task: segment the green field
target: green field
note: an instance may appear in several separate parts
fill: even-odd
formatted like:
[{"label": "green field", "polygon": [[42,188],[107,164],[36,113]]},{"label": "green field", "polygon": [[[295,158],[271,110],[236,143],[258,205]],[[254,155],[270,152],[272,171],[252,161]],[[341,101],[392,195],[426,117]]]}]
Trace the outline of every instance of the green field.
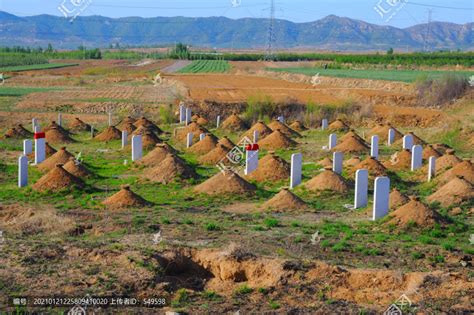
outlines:
[{"label": "green field", "polygon": [[178,71],[180,73],[222,73],[226,72],[230,70],[230,66],[228,62],[224,60],[199,60],[197,61],[193,61],[192,63]]},{"label": "green field", "polygon": [[456,74],[468,77],[474,75],[474,71],[430,71],[408,70],[362,70],[340,69],[305,68],[296,68],[267,68],[268,71],[283,72],[301,74],[312,76],[318,73],[322,76],[346,78],[371,79],[376,80],[397,81],[410,83],[416,81],[418,78],[426,76],[433,79],[439,78],[446,74]]},{"label": "green field", "polygon": [[40,88],[20,87],[0,87],[0,96],[23,96],[31,93],[40,92],[44,92],[54,90],[59,90],[56,88]]},{"label": "green field", "polygon": [[42,64],[28,65],[16,66],[0,68],[0,72],[19,72],[23,71],[40,70],[51,69],[60,68],[79,65],[78,64],[70,63],[50,63],[46,64]]}]

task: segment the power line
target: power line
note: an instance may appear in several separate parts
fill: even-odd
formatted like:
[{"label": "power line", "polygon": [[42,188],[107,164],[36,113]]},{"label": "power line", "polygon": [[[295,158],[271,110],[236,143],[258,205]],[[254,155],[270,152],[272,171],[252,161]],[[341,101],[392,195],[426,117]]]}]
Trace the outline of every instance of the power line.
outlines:
[{"label": "power line", "polygon": [[460,10],[474,10],[474,8],[472,7],[468,8],[456,7],[444,6],[427,4],[419,3],[408,1],[407,4],[410,5],[422,6],[426,7],[439,8],[445,9]]},{"label": "power line", "polygon": [[274,27],[275,25],[275,0],[271,0],[270,15],[268,33],[268,40],[265,58],[265,60],[274,60],[275,58],[273,48],[274,43],[275,39]]}]

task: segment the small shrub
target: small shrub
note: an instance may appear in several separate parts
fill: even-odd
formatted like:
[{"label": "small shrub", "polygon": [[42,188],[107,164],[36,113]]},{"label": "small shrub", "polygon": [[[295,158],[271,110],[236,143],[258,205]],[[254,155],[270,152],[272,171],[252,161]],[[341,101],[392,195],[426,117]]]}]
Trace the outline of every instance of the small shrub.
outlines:
[{"label": "small shrub", "polygon": [[445,250],[450,251],[454,251],[455,249],[454,245],[452,243],[446,242],[442,244],[442,246]]},{"label": "small shrub", "polygon": [[269,304],[270,308],[274,310],[278,309],[280,308],[280,304],[275,301],[271,300],[270,299]]},{"label": "small shrub", "polygon": [[171,224],[171,222],[169,218],[165,217],[164,216],[161,220],[161,223],[164,224]]},{"label": "small shrub", "polygon": [[207,231],[214,231],[219,230],[219,228],[217,224],[213,222],[210,222],[205,225],[207,226],[205,226]]},{"label": "small shrub", "polygon": [[435,80],[426,77],[418,79],[415,84],[418,96],[419,104],[426,106],[431,106],[440,105],[458,98],[464,93],[468,86],[468,83],[465,77],[459,75],[447,74]]},{"label": "small shrub", "polygon": [[174,298],[171,303],[172,306],[179,306],[188,302],[189,298],[189,296],[187,291],[185,288],[181,288],[176,292],[176,296]]},{"label": "small shrub", "polygon": [[279,226],[279,221],[277,219],[271,218],[267,218],[263,220],[265,221],[263,222],[266,227],[271,228]]},{"label": "small shrub", "polygon": [[249,294],[253,292],[253,289],[249,287],[247,287],[249,286],[245,284],[243,285],[242,285],[235,290],[235,293],[240,295],[244,295]]},{"label": "small shrub", "polygon": [[412,255],[412,258],[417,260],[420,259],[424,258],[426,256],[423,253],[419,252],[414,252],[410,255]]}]

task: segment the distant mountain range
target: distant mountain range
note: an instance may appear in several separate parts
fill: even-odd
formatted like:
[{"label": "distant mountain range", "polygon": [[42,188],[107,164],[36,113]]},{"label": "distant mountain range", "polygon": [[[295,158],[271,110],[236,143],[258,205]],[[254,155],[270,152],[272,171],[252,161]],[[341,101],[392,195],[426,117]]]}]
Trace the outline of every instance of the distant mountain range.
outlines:
[{"label": "distant mountain range", "polygon": [[[119,43],[120,45],[147,46],[169,44],[179,42],[202,47],[232,48],[264,48],[266,44],[268,20],[255,18],[231,19],[224,17],[191,18],[185,17],[166,17],[144,18],[139,17],[113,18],[98,16],[79,17],[72,23],[62,17],[47,15],[19,17],[0,10],[0,45],[5,46],[19,45],[24,46],[46,46],[49,42],[56,48],[76,48],[84,43],[87,47],[107,47],[111,44]],[[275,20],[276,49],[299,48],[313,48],[333,50],[385,50],[391,47],[397,49],[422,50],[425,44],[432,50],[447,49],[474,50],[474,22],[462,25],[444,22],[433,22],[429,25],[421,24],[402,29],[389,26],[375,25],[358,20],[330,15],[320,20],[307,23],[295,23],[285,20]]]}]

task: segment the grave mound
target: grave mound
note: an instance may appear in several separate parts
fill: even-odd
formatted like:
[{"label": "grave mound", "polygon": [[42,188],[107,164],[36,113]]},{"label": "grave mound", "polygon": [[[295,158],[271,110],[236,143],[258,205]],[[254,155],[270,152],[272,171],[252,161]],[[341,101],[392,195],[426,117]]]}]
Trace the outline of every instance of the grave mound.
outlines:
[{"label": "grave mound", "polygon": [[219,140],[218,143],[219,144],[220,144],[224,146],[229,149],[231,149],[235,147],[235,144],[226,136],[225,136]]},{"label": "grave mound", "polygon": [[437,144],[433,144],[433,148],[443,155],[446,154],[447,149],[448,150],[452,150],[452,148],[445,144],[439,143]]},{"label": "grave mound", "polygon": [[66,130],[66,129],[59,125],[54,121],[52,121],[49,126],[46,126],[43,131],[46,132],[47,132],[54,128],[58,129],[61,133],[69,135],[69,131]]},{"label": "grave mound", "polygon": [[55,127],[53,127],[44,133],[47,141],[54,144],[57,143],[71,143],[75,142],[68,134],[67,132],[64,132],[59,129]]},{"label": "grave mound", "polygon": [[354,167],[360,163],[361,161],[360,157],[358,156],[352,156],[352,157],[344,162],[344,166],[350,167]]},{"label": "grave mound", "polygon": [[254,180],[258,182],[273,181],[285,180],[289,179],[291,170],[290,164],[283,159],[279,157],[272,152],[264,157],[259,161],[257,169],[245,177],[250,180]]},{"label": "grave mound", "polygon": [[262,205],[262,208],[266,209],[279,210],[277,211],[296,210],[303,209],[307,208],[307,204],[300,198],[294,194],[286,188],[283,188],[280,192],[273,197]]},{"label": "grave mound", "polygon": [[69,158],[74,158],[74,155],[67,151],[65,147],[63,147],[58,151],[56,152],[52,155],[39,164],[38,167],[39,170],[45,172],[45,171],[49,171],[54,168],[57,164],[65,164],[71,159]]},{"label": "grave mound", "polygon": [[142,126],[158,134],[160,134],[164,132],[155,124],[151,121],[144,117],[139,118],[134,124],[134,126],[138,128],[138,127]]},{"label": "grave mound", "polygon": [[339,119],[337,119],[328,126],[329,131],[330,130],[337,131],[345,131],[349,130],[349,127],[346,123]]},{"label": "grave mound", "polygon": [[247,129],[248,127],[245,123],[238,115],[234,114],[233,114],[224,120],[221,126],[223,130],[224,129],[232,131],[243,131]]},{"label": "grave mound", "polygon": [[332,159],[331,159],[327,157],[317,163],[320,165],[324,168],[332,168],[333,164],[333,163]]},{"label": "grave mound", "polygon": [[283,148],[287,148],[296,146],[297,144],[295,141],[288,137],[279,130],[276,130],[260,141],[258,141],[259,147],[263,149],[270,150],[274,150]]},{"label": "grave mound", "polygon": [[301,137],[301,135],[297,132],[289,127],[285,124],[277,120],[273,120],[268,126],[272,131],[280,130],[282,133],[288,137]]},{"label": "grave mound", "polygon": [[140,196],[135,193],[131,190],[129,186],[123,186],[120,191],[104,200],[102,203],[108,207],[114,209],[133,207],[141,207],[145,206],[149,203]]},{"label": "grave mound", "polygon": [[455,151],[451,149],[447,149],[445,154],[436,160],[436,173],[438,174],[446,170],[447,169],[451,168],[463,161],[460,158],[455,155]]},{"label": "grave mound", "polygon": [[[45,148],[46,158],[48,158],[55,154],[57,151],[46,142],[45,144]],[[35,155],[35,154],[34,150],[32,153],[28,154],[28,158],[30,159],[34,159]]]},{"label": "grave mound", "polygon": [[389,208],[392,209],[396,209],[405,204],[408,203],[409,199],[408,197],[403,194],[397,189],[393,189],[389,196]]},{"label": "grave mound", "polygon": [[259,121],[251,127],[244,135],[250,139],[253,139],[253,134],[255,130],[258,131],[258,138],[259,140],[263,139],[272,133],[272,131],[263,121]]},{"label": "grave mound", "polygon": [[388,215],[392,218],[385,224],[390,225],[395,225],[403,227],[415,223],[419,227],[431,227],[436,224],[440,224],[447,223],[445,219],[437,212],[431,209],[420,201],[415,197],[411,197],[409,202]]},{"label": "grave mound", "polygon": [[82,132],[91,131],[91,126],[83,121],[77,117],[76,116],[73,122],[72,122],[70,126],[70,130],[77,132]]},{"label": "grave mound", "polygon": [[218,140],[214,135],[210,134],[206,134],[206,135],[203,140],[197,142],[191,146],[188,150],[193,153],[198,154],[206,154],[213,150],[216,146],[218,142]]},{"label": "grave mound", "polygon": [[130,123],[123,123],[117,126],[117,128],[121,131],[127,131],[127,134],[130,135],[134,133],[137,129],[134,124]]},{"label": "grave mound", "polygon": [[162,140],[157,137],[156,134],[151,131],[146,131],[148,132],[144,132],[142,136],[142,144],[144,149],[149,149],[155,147],[157,144],[162,142]]},{"label": "grave mound", "polygon": [[355,173],[359,169],[367,169],[369,173],[370,177],[386,176],[387,174],[386,169],[379,161],[372,157],[367,157],[367,158],[356,165],[352,171],[352,173]]},{"label": "grave mound", "polygon": [[113,126],[109,126],[103,131],[97,135],[96,135],[94,139],[101,141],[105,141],[120,140],[122,136],[121,137],[121,132],[116,128]]},{"label": "grave mound", "polygon": [[144,177],[154,182],[159,182],[163,184],[167,184],[177,179],[189,179],[198,177],[196,173],[192,167],[187,164],[184,160],[177,156],[172,154],[168,154],[164,160],[159,164],[155,167],[146,171]]},{"label": "grave mound", "polygon": [[343,135],[340,139],[341,142],[343,142],[349,138],[352,137],[357,139],[362,142],[365,142],[363,138],[358,135],[355,131],[351,129],[350,131]]},{"label": "grave mound", "polygon": [[380,124],[373,128],[367,133],[369,137],[374,136],[372,135],[377,135],[379,136],[379,140],[382,141],[386,142],[388,139],[388,134],[390,129],[394,129],[394,142],[395,142],[403,138],[403,134],[398,130],[395,128],[390,124]]},{"label": "grave mound", "polygon": [[[409,132],[405,135],[411,135],[413,138],[413,144],[416,145],[425,145],[426,143],[425,141],[420,138],[412,132]],[[398,140],[393,144],[400,146],[404,145],[403,144],[403,136],[402,138]]]},{"label": "grave mound", "polygon": [[71,174],[79,178],[90,177],[92,174],[83,164],[76,161],[74,157],[71,157],[68,162],[64,165],[64,169]]},{"label": "grave mound", "polygon": [[291,129],[296,131],[301,132],[306,131],[308,128],[304,126],[304,125],[301,121],[297,120],[298,121],[295,121],[291,124],[289,126]]},{"label": "grave mound", "polygon": [[354,137],[348,137],[346,140],[335,146],[332,150],[333,151],[337,151],[347,153],[358,153],[367,152],[369,151],[369,147],[367,146],[363,140],[359,140],[358,138]]},{"label": "grave mound", "polygon": [[144,165],[150,167],[158,166],[169,154],[176,155],[178,152],[172,147],[169,144],[165,143],[160,143],[156,145],[155,149],[154,149],[146,155],[139,161],[137,163],[141,165]]},{"label": "grave mound", "polygon": [[85,187],[83,181],[79,178],[71,174],[64,169],[62,164],[58,164],[46,174],[37,181],[32,187],[33,190],[41,192],[50,191],[60,191],[67,188],[72,188],[74,187],[81,188]]},{"label": "grave mound", "polygon": [[218,195],[235,194],[250,195],[255,193],[256,187],[248,182],[242,178],[237,174],[229,170],[218,173],[201,184],[195,187],[194,190],[197,193],[201,193],[211,195]]},{"label": "grave mound", "polygon": [[137,120],[134,118],[130,116],[128,116],[122,120],[118,126],[120,126],[122,124],[135,124]]},{"label": "grave mound", "polygon": [[472,184],[474,184],[474,166],[472,162],[468,160],[464,160],[442,174],[437,180],[439,184],[444,184],[448,182],[456,177],[463,177],[464,179]]},{"label": "grave mound", "polygon": [[203,126],[208,124],[209,122],[208,120],[201,116],[197,114],[192,117],[192,121],[194,121],[200,125],[202,125]]},{"label": "grave mound", "polygon": [[349,186],[346,182],[343,177],[328,168],[321,173],[313,178],[305,184],[306,188],[311,191],[333,191],[341,193],[345,193],[349,190]]},{"label": "grave mound", "polygon": [[474,186],[462,177],[456,177],[441,187],[434,193],[427,198],[428,202],[439,202],[442,206],[447,207],[451,205],[458,204],[471,199],[474,198]]},{"label": "grave mound", "polygon": [[384,165],[387,168],[393,170],[399,170],[410,169],[411,167],[411,159],[412,155],[410,151],[407,149],[405,149],[392,155],[390,160],[385,162]]},{"label": "grave mound", "polygon": [[22,124],[19,124],[7,130],[5,134],[5,138],[9,138],[18,139],[28,138],[33,136],[33,133],[24,128]]},{"label": "grave mound", "polygon": [[431,156],[433,156],[437,158],[441,157],[442,155],[440,152],[435,149],[434,148],[432,145],[429,145],[424,148],[422,153],[422,157],[424,160],[428,160]]},{"label": "grave mound", "polygon": [[188,133],[193,133],[193,139],[199,139],[199,135],[203,133],[209,133],[209,131],[205,128],[195,122],[191,122],[191,123],[186,126],[186,127],[182,129],[178,129],[176,133],[176,138],[179,140],[185,140],[187,136]]},{"label": "grave mound", "polygon": [[200,164],[211,165],[219,163],[221,161],[225,163],[223,164],[229,164],[230,160],[224,159],[225,157],[231,149],[221,144],[217,144],[215,148],[208,153],[199,158],[199,162]]}]

